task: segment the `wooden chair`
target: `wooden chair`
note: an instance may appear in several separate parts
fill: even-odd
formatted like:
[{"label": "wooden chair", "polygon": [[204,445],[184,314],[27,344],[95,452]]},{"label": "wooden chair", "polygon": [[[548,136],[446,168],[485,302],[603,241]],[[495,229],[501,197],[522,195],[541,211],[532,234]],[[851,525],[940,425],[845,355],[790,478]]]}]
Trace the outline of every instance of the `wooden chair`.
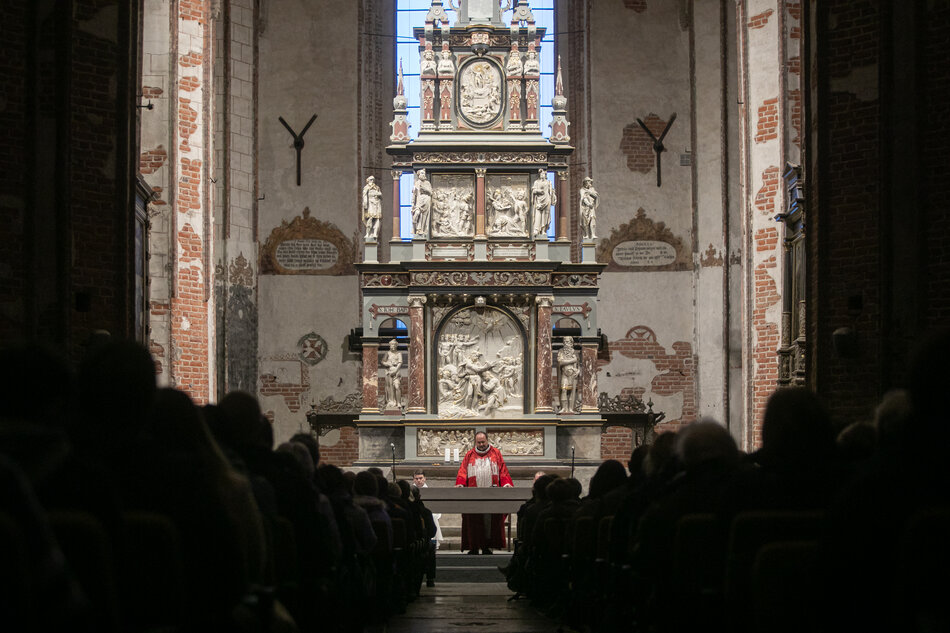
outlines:
[{"label": "wooden chair", "polygon": [[98,631],[119,631],[119,602],[112,547],[107,534],[100,521],[90,513],[69,511],[55,511],[49,513],[50,525],[69,566],[91,603],[93,620]]},{"label": "wooden chair", "polygon": [[181,625],[184,603],[184,566],[182,557],[179,532],[173,521],[165,515],[147,512],[128,512],[123,515],[125,530],[125,554],[120,566],[123,621],[126,629],[140,631],[153,630]]}]

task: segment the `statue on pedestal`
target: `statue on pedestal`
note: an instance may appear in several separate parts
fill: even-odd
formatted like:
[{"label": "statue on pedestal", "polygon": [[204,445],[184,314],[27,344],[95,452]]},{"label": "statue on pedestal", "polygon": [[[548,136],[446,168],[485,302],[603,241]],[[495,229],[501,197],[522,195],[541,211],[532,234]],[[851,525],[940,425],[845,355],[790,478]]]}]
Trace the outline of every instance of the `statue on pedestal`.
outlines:
[{"label": "statue on pedestal", "polygon": [[599,205],[599,195],[592,185],[592,178],[586,177],[580,190],[579,195],[581,223],[584,240],[592,240],[596,239],[596,210]]},{"label": "statue on pedestal", "polygon": [[385,396],[386,400],[385,411],[401,409],[402,404],[400,380],[401,382],[400,372],[403,362],[402,354],[397,349],[397,341],[393,338],[389,343],[389,350],[384,356],[381,364],[385,371]]},{"label": "statue on pedestal", "polygon": [[565,336],[563,340],[563,346],[557,354],[557,359],[560,377],[560,413],[574,413],[574,403],[577,380],[579,373],[579,363],[576,351],[573,346],[573,337]]},{"label": "statue on pedestal", "polygon": [[548,179],[546,169],[539,169],[538,177],[532,186],[532,205],[534,212],[534,220],[533,231],[535,236],[537,237],[546,235],[550,224],[550,207],[556,204],[557,200],[553,185]]},{"label": "statue on pedestal", "polygon": [[416,174],[413,187],[412,200],[412,210],[413,234],[417,237],[426,237],[427,234],[432,203],[433,190],[432,185],[428,180],[424,169],[420,169]]},{"label": "statue on pedestal", "polygon": [[382,193],[373,176],[368,176],[362,192],[362,204],[363,220],[365,228],[364,240],[368,242],[375,242],[378,238],[380,220],[382,216],[381,203]]}]

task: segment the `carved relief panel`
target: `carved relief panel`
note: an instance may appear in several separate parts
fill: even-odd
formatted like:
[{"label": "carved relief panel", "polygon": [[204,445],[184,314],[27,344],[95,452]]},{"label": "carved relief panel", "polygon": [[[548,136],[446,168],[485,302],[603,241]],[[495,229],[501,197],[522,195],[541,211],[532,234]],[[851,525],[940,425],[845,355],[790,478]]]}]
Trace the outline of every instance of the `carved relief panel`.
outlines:
[{"label": "carved relief panel", "polygon": [[474,236],[475,213],[475,187],[474,176],[470,174],[432,174],[433,192],[431,230],[431,236],[444,238],[453,237],[465,238]]},{"label": "carved relief panel", "polygon": [[491,306],[466,307],[448,315],[437,330],[436,391],[440,418],[492,418],[507,415],[522,415],[524,408],[524,383],[525,341],[516,321],[507,312]]},{"label": "carved relief panel", "polygon": [[471,58],[463,64],[458,74],[458,111],[463,120],[471,126],[481,128],[489,126],[500,117],[505,101],[505,85],[502,79],[503,75],[501,67],[490,57]]},{"label": "carved relief panel", "polygon": [[487,234],[492,237],[529,237],[528,224],[530,199],[528,174],[488,174],[487,179],[486,201],[487,227]]}]

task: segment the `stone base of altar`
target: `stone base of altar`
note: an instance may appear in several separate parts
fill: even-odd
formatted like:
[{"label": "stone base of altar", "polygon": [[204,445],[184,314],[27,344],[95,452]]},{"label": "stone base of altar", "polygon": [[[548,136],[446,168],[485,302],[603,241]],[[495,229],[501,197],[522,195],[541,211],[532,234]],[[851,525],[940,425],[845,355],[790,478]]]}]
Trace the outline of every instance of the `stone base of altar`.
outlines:
[{"label": "stone base of altar", "polygon": [[371,422],[363,415],[357,422],[359,433],[359,457],[356,465],[392,464],[394,458],[397,464],[450,464],[463,457],[473,445],[475,432],[486,432],[491,443],[500,449],[509,467],[518,466],[529,467],[569,463],[572,459],[576,462],[599,463],[603,418],[598,415],[574,415],[567,421],[555,418],[496,420],[481,419],[468,421],[418,418],[404,420],[395,415],[390,420],[377,415]]}]

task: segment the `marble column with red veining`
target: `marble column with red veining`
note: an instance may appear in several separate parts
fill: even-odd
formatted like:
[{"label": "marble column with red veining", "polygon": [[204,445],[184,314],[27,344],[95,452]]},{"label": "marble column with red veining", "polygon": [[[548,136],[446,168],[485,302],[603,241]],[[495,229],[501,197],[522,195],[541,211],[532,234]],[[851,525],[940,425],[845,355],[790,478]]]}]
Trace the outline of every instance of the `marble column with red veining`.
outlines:
[{"label": "marble column with red veining", "polygon": [[401,237],[400,232],[401,228],[400,215],[400,186],[402,170],[391,170],[393,181],[393,209],[392,236],[391,241],[400,241]]},{"label": "marble column with red veining", "polygon": [[360,413],[379,413],[378,396],[378,343],[372,343],[364,342],[362,349],[363,358],[362,375],[363,406]]},{"label": "marble column with red veining", "polygon": [[550,295],[536,296],[537,312],[537,331],[536,386],[535,413],[545,413],[554,412],[551,404],[552,392],[552,310],[554,297]]},{"label": "marble column with red veining", "polygon": [[558,241],[565,241],[569,240],[570,199],[568,185],[568,172],[566,169],[557,173],[558,187],[558,197],[556,209],[557,219],[556,231]]},{"label": "marble column with red veining", "polygon": [[476,237],[485,237],[485,184],[486,168],[478,168],[475,170],[476,174],[476,220],[475,233]]},{"label": "marble column with red veining", "polygon": [[596,361],[598,346],[597,342],[582,342],[582,362],[583,366],[582,373],[582,390],[581,413],[595,413],[599,411],[598,402],[598,395],[596,369]]},{"label": "marble column with red veining", "polygon": [[425,413],[425,364],[424,341],[424,306],[427,297],[420,295],[410,295],[409,300],[409,340],[409,378],[408,413]]}]

